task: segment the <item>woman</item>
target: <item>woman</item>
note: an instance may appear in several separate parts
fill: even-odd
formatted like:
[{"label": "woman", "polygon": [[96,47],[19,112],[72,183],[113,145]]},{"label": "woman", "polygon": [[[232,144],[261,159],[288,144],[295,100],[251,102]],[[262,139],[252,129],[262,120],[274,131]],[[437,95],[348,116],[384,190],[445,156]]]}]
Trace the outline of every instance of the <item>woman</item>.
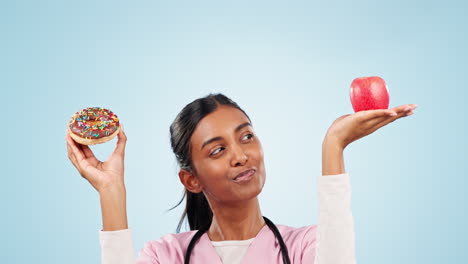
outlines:
[{"label": "woman", "polygon": [[[340,117],[329,128],[323,142],[322,157],[322,176],[318,176],[319,208],[319,224],[299,228],[277,225],[262,215],[257,197],[263,188],[266,177],[262,147],[248,116],[237,104],[222,94],[210,94],[187,105],[178,115],[170,127],[172,148],[180,166],[179,178],[186,190],[187,205],[178,227],[178,233],[182,222],[187,215],[191,231],[175,234],[169,234],[159,239],[146,243],[140,252],[136,263],[311,263],[319,264],[355,263],[354,248],[354,233],[350,202],[351,191],[349,177],[344,168],[343,153],[346,146],[399,118],[411,115],[417,105],[403,105],[389,110],[385,109],[364,111]],[[103,228],[100,232],[102,252],[102,263],[135,263],[131,233],[127,223],[126,206],[126,194],[124,182],[124,158],[126,137],[123,128],[118,135],[117,147],[105,163],[97,160],[88,146],[77,144],[67,135],[68,156],[80,173],[100,194],[103,222]]]}]

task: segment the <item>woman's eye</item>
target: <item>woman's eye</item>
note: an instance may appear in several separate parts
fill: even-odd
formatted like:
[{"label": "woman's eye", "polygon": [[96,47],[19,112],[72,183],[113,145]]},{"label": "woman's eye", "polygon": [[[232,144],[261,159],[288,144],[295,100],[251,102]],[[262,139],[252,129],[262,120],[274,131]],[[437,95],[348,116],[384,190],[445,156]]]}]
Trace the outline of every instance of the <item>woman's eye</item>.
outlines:
[{"label": "woman's eye", "polygon": [[249,140],[253,138],[254,137],[253,134],[249,133],[250,134],[246,134],[243,139],[245,139]]},{"label": "woman's eye", "polygon": [[[219,153],[225,149],[224,147],[221,147],[217,148],[212,152],[208,155],[211,156],[215,155]],[[250,134],[247,134],[241,139],[249,141],[255,136],[253,134],[249,133]]]},{"label": "woman's eye", "polygon": [[215,155],[221,151],[222,150],[224,150],[224,147],[220,147],[214,150],[214,151],[210,153],[210,156]]}]

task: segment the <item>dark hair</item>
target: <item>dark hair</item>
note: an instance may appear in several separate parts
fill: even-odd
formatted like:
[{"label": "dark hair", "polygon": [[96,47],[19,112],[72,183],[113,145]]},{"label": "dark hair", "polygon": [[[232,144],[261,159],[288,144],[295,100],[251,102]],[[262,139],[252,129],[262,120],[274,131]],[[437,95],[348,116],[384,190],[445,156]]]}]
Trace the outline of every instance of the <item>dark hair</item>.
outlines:
[{"label": "dark hair", "polygon": [[[219,92],[218,94],[210,94],[202,98],[197,99],[184,107],[174,120],[170,127],[171,143],[172,149],[175,155],[180,168],[190,171],[193,171],[192,164],[190,142],[191,137],[197,125],[203,118],[217,109],[219,105],[225,105],[233,107],[243,112],[250,121],[248,116],[234,101]],[[168,210],[173,209],[180,205],[185,197],[187,197],[186,203],[186,207],[180,219],[176,232],[179,233],[182,224],[186,215],[189,222],[190,230],[198,230],[211,224],[213,214],[208,202],[203,192],[197,193],[193,193],[185,189],[184,195],[177,205]]]}]

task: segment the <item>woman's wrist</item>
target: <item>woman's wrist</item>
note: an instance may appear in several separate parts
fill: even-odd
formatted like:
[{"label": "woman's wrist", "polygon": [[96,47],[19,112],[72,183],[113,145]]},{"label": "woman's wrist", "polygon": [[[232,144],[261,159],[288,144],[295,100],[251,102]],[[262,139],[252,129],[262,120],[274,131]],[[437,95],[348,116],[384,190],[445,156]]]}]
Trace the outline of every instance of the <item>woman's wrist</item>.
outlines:
[{"label": "woman's wrist", "polygon": [[323,142],[322,147],[322,175],[326,176],[327,175],[335,175],[345,173],[344,161],[343,154],[345,146],[341,141],[332,135],[327,134]]},{"label": "woman's wrist", "polygon": [[102,215],[103,227],[103,231],[113,231],[117,230],[128,229],[127,217],[126,206],[126,192],[124,186],[117,186],[114,188],[109,188],[104,191],[99,192],[100,198]]},{"label": "woman's wrist", "polygon": [[346,143],[344,139],[335,133],[327,133],[323,141],[323,145],[332,146],[339,149],[344,150],[348,144]]}]

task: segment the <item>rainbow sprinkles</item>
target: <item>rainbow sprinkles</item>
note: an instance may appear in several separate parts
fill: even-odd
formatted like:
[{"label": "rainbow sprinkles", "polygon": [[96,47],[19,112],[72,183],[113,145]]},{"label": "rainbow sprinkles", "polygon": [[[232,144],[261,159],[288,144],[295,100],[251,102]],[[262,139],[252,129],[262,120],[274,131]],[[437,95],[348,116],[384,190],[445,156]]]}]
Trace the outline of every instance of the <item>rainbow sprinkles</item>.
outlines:
[{"label": "rainbow sprinkles", "polygon": [[119,119],[111,110],[99,107],[88,107],[77,112],[73,115],[69,123],[69,128],[72,133],[77,136],[84,139],[98,139],[106,137],[111,135],[119,129]]}]

